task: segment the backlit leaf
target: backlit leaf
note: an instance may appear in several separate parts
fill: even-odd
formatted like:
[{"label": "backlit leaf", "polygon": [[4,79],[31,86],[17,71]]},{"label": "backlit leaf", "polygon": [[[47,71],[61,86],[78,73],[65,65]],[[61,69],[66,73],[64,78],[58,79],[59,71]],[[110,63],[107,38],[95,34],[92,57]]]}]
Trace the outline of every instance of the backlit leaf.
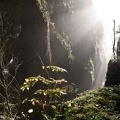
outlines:
[{"label": "backlit leaf", "polygon": [[50,106],[54,109],[56,109],[56,106],[54,105]]},{"label": "backlit leaf", "polygon": [[32,113],[33,111],[33,109],[29,109],[28,112],[28,113]]}]

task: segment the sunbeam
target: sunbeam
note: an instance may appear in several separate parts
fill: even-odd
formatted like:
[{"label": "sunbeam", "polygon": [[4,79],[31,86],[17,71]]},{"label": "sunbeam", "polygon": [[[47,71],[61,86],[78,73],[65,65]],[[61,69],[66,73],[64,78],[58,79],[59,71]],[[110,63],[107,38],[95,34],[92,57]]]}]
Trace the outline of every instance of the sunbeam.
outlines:
[{"label": "sunbeam", "polygon": [[120,20],[120,15],[119,17],[118,11],[120,10],[119,3],[120,5],[120,0],[92,0],[93,2],[94,7],[97,13],[98,18],[107,23],[111,21],[112,19],[119,20]]},{"label": "sunbeam", "polygon": [[[92,0],[96,14],[99,20],[103,23],[104,31],[104,48],[105,48],[108,50],[104,53],[107,60],[107,63],[111,57],[113,53],[112,54],[113,48],[113,29],[114,23],[113,25],[113,20],[115,20],[116,24],[116,29],[117,27],[120,23],[120,17],[118,13],[119,10],[120,12],[120,6],[119,8],[120,2],[120,0]],[[104,68],[105,65],[103,67],[104,69],[100,69],[98,77],[96,83],[96,87],[99,87],[100,86],[100,82],[102,76],[103,78],[103,72],[101,71],[105,70],[105,67]],[[105,61],[103,57],[100,58],[102,59],[100,60]]]},{"label": "sunbeam", "polygon": [[120,6],[119,8],[120,0],[92,0],[94,6],[98,19],[99,19],[103,22],[105,35],[105,41],[104,41],[106,44],[107,48],[109,52],[108,54],[113,54],[110,52],[112,52],[113,36],[113,20],[115,20],[116,24],[117,27],[120,23],[120,17],[118,13],[119,10],[120,12]]}]

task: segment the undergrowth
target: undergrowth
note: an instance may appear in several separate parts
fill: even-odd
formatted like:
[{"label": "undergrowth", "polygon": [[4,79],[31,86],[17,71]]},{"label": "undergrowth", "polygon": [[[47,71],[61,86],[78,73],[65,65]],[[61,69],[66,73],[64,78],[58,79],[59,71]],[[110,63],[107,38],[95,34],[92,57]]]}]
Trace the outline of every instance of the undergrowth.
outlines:
[{"label": "undergrowth", "polygon": [[72,100],[66,102],[62,104],[58,105],[57,109],[55,111],[55,116],[54,120],[120,120],[120,86],[113,86],[109,87],[105,87],[85,92],[80,94],[79,97],[76,98]]}]

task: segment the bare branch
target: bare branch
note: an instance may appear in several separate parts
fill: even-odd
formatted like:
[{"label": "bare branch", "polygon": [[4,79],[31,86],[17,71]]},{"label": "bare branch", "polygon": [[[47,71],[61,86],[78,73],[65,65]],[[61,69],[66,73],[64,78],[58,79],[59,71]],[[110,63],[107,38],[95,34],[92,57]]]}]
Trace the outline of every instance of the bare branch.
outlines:
[{"label": "bare branch", "polygon": [[[12,23],[11,25],[6,17],[6,13],[4,13],[0,12],[0,79],[0,86],[3,92],[4,93],[0,93],[0,107],[2,104],[2,108],[3,110],[1,111],[5,119],[15,119],[16,115],[17,115],[18,109],[20,102],[20,95],[19,84],[16,78],[17,74],[19,68],[22,63],[20,65],[17,60],[12,59],[15,58],[13,53],[12,52],[11,48],[12,46],[9,41],[12,39],[17,39],[20,33],[21,28],[20,26],[14,27]],[[14,32],[12,31],[13,29],[14,31]],[[14,105],[14,107],[11,106]]]}]

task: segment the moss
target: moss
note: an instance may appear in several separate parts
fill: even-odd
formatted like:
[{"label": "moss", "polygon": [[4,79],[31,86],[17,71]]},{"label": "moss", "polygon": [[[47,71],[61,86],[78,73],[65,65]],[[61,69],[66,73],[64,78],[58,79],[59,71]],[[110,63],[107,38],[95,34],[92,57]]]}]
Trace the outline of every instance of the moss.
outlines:
[{"label": "moss", "polygon": [[83,92],[85,93],[80,94],[80,96],[72,100],[65,102],[62,104],[58,105],[58,106],[55,112],[55,120],[119,120],[120,118],[120,86],[113,86],[111,87],[105,87],[89,91]]}]

